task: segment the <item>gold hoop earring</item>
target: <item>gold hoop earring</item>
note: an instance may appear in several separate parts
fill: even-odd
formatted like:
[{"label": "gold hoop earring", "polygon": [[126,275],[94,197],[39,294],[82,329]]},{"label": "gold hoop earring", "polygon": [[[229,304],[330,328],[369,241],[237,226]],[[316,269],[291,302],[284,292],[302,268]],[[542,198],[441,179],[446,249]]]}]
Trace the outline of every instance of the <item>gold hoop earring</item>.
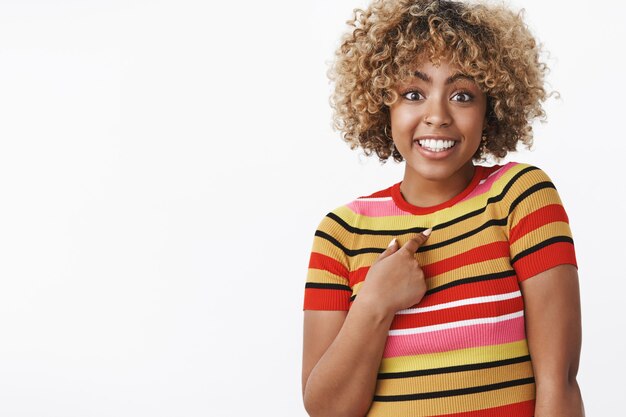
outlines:
[{"label": "gold hoop earring", "polygon": [[391,136],[389,135],[387,130],[388,126],[386,124],[384,127],[384,133],[385,137],[393,142],[393,140]]},{"label": "gold hoop earring", "polygon": [[480,154],[483,155],[489,150],[487,148],[488,138],[487,134],[484,130],[481,137]]}]

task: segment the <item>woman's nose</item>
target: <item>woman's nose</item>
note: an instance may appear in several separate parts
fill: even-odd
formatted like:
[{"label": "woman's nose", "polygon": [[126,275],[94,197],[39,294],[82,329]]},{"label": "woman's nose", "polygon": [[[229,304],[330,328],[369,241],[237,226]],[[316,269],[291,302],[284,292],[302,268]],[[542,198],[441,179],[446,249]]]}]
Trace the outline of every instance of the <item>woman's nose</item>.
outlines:
[{"label": "woman's nose", "polygon": [[451,125],[451,116],[446,104],[440,99],[431,98],[426,109],[426,113],[424,115],[423,120],[428,126],[439,127],[445,127]]}]

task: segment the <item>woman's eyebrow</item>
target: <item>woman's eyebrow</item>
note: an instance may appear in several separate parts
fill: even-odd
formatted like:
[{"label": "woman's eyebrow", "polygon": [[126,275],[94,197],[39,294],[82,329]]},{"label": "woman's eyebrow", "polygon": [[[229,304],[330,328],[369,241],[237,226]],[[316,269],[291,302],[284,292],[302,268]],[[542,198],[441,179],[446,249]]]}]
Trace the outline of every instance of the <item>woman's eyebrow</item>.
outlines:
[{"label": "woman's eyebrow", "polygon": [[[462,73],[457,73],[445,79],[445,85],[451,84],[460,79],[469,81],[474,82],[473,78],[470,77]],[[432,78],[426,74],[420,71],[415,71],[413,75],[418,78],[428,83],[432,83]]]}]

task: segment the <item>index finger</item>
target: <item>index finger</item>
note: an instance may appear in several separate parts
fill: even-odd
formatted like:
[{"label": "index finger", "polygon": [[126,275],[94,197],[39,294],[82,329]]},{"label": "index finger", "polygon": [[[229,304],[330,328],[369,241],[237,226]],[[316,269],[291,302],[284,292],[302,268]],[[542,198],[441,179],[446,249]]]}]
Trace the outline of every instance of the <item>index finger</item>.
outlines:
[{"label": "index finger", "polygon": [[402,248],[408,251],[412,254],[415,254],[421,245],[427,240],[429,235],[430,235],[432,231],[431,227],[418,234],[413,238],[409,239],[403,246]]}]

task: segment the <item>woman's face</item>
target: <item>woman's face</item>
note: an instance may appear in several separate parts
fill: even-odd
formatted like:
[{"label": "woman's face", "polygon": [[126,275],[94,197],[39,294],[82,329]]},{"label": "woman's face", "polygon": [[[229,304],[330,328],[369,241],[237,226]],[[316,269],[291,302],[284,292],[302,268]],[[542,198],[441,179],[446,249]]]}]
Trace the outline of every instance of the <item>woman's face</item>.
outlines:
[{"label": "woman's face", "polygon": [[486,126],[486,96],[472,79],[465,76],[455,67],[450,65],[447,61],[441,60],[440,65],[435,66],[428,61],[415,69],[414,77],[395,87],[401,97],[390,107],[391,123],[391,134],[396,148],[406,161],[406,174],[433,181],[445,181],[456,175],[462,175],[472,163],[472,158],[479,147],[483,130]]}]

